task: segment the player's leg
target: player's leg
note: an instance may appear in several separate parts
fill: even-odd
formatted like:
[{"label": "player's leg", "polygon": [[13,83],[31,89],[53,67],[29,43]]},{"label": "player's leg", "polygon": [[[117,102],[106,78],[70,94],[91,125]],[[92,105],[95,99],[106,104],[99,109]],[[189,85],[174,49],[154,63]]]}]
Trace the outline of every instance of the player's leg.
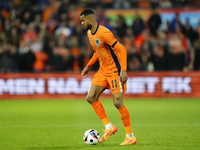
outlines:
[{"label": "player's leg", "polygon": [[117,131],[117,128],[113,125],[112,124],[109,120],[105,112],[105,110],[102,104],[98,99],[101,94],[105,89],[106,88],[101,86],[95,85],[92,84],[88,93],[87,98],[86,98],[89,103],[90,103],[98,117],[100,118],[105,126],[106,130],[105,128],[104,132],[105,130],[104,134],[100,140],[99,143],[101,143],[108,139],[109,137]]},{"label": "player's leg", "polygon": [[109,82],[113,96],[113,101],[115,106],[118,110],[120,114],[121,119],[125,128],[126,134],[126,136],[125,141],[120,145],[127,145],[134,144],[136,143],[136,139],[133,134],[130,119],[130,115],[128,110],[124,104],[123,101],[123,92],[127,91],[126,90],[126,84],[122,85],[122,84],[118,75],[116,74],[117,75],[113,75],[111,79],[109,79]]},{"label": "player's leg", "polygon": [[109,85],[107,81],[105,76],[99,72],[97,72],[93,78],[91,86],[86,99],[92,106],[94,110],[98,116],[102,121],[105,126],[104,134],[100,140],[99,143],[101,143],[108,139],[110,136],[116,132],[117,132],[117,128],[110,122],[105,112],[105,110],[103,106],[99,100],[98,101],[99,97],[106,88],[109,88]]},{"label": "player's leg", "polygon": [[105,112],[105,110],[103,106],[99,100],[99,97],[106,88],[110,88],[107,86],[109,86],[106,80],[105,79],[104,75],[100,74],[102,73],[97,72],[93,78],[91,86],[89,92],[88,90],[88,94],[86,98],[87,100],[91,105],[98,116],[102,121],[105,126],[106,129],[108,129],[112,128],[112,125],[107,116]]},{"label": "player's leg", "polygon": [[99,97],[106,88],[102,86],[91,84],[90,88],[87,95],[86,100],[91,104],[96,103],[94,102],[98,101]]},{"label": "player's leg", "polygon": [[130,120],[130,115],[128,110],[126,106],[124,105],[123,100],[123,93],[116,93],[114,94],[113,95],[113,99],[115,107],[117,108],[120,114],[121,119],[123,124],[125,128],[126,133],[126,137],[124,142],[119,145],[127,145],[136,144],[137,141],[133,134]]},{"label": "player's leg", "polygon": [[105,110],[102,104],[99,100],[99,97],[101,94],[105,89],[105,87],[100,86],[91,84],[91,85],[90,89],[86,98],[89,103],[90,103],[98,117],[102,120],[103,123],[106,127],[109,123],[110,125],[110,122],[105,112]]}]

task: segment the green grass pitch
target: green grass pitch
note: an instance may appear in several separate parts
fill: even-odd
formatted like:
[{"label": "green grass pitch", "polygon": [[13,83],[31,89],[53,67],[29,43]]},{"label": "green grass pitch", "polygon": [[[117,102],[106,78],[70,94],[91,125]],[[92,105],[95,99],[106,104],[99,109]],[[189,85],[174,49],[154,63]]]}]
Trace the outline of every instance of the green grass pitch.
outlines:
[{"label": "green grass pitch", "polygon": [[110,137],[111,138],[102,144],[92,145],[86,145],[83,140],[83,135],[85,131],[91,128],[96,129],[102,137],[103,122],[97,117],[92,108],[85,100],[6,100],[0,100],[0,150],[80,150],[138,150],[196,150],[200,149],[200,99],[184,99],[139,99],[137,100],[125,99],[124,102],[130,113],[133,130],[134,133],[137,138],[137,145],[123,146],[118,145],[125,139],[125,131],[117,109],[115,108],[111,99],[102,99],[101,101],[111,122],[118,127],[118,132]]}]

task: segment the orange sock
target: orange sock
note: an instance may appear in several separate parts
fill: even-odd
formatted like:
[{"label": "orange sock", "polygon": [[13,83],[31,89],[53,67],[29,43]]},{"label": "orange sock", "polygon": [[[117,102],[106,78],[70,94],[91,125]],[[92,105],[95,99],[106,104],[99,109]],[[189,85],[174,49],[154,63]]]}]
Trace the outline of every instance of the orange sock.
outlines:
[{"label": "orange sock", "polygon": [[97,100],[97,101],[91,104],[91,105],[93,108],[95,112],[102,121],[104,125],[106,125],[110,123],[110,122],[105,112],[105,110],[103,106],[99,100]]},{"label": "orange sock", "polygon": [[124,126],[125,128],[126,134],[132,134],[132,129],[130,119],[130,115],[128,110],[124,104],[122,107],[118,109],[119,112]]}]

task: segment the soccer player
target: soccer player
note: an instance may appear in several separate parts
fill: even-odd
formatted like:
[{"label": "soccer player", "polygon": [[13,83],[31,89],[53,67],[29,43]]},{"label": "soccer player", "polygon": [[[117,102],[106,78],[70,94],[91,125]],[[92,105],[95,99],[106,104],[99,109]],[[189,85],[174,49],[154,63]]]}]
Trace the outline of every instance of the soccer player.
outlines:
[{"label": "soccer player", "polygon": [[91,105],[98,116],[102,121],[105,126],[104,134],[98,143],[102,143],[108,139],[113,134],[118,131],[117,127],[112,124],[106,115],[105,110],[102,104],[99,100],[99,97],[105,89],[111,88],[111,90],[113,97],[113,101],[115,106],[118,110],[120,114],[123,124],[125,128],[126,134],[125,140],[119,145],[127,145],[136,144],[137,140],[132,131],[129,112],[123,102],[123,94],[126,90],[127,72],[126,74],[127,64],[127,53],[125,49],[116,39],[113,35],[111,31],[105,27],[97,23],[96,17],[94,12],[90,9],[84,9],[80,15],[81,24],[87,29],[87,33],[90,43],[94,49],[94,53],[92,57],[86,66],[81,73],[82,77],[85,78],[88,76],[88,73],[94,63],[99,60],[100,67],[98,71],[94,76],[92,80],[91,86],[88,92],[86,99]]}]

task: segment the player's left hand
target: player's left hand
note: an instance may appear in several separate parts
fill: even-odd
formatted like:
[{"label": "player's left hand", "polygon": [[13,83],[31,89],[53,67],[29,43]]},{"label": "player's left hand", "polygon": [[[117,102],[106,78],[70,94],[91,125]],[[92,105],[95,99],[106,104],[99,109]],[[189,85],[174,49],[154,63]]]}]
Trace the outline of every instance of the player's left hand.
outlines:
[{"label": "player's left hand", "polygon": [[126,71],[121,71],[120,76],[120,77],[122,84],[125,84],[128,78],[127,75]]}]

